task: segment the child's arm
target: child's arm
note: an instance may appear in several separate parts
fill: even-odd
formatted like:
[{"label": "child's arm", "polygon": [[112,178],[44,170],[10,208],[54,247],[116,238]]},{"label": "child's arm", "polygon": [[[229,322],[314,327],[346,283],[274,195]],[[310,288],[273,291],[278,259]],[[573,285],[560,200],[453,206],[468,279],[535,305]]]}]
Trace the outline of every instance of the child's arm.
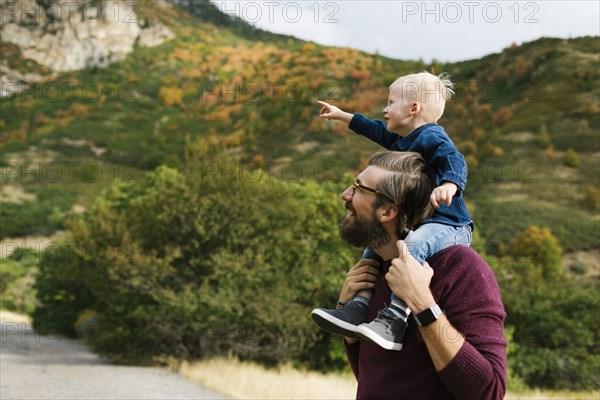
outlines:
[{"label": "child's arm", "polygon": [[428,164],[438,171],[438,175],[441,185],[435,188],[430,197],[431,203],[437,208],[442,204],[450,205],[452,201],[452,197],[459,191],[464,191],[467,183],[467,165],[463,156],[454,145],[442,128],[438,128],[433,131],[427,132],[423,134],[419,137],[417,146],[414,150],[422,154]]},{"label": "child's arm", "polygon": [[439,208],[441,203],[450,206],[453,197],[456,193],[458,189],[457,185],[452,182],[446,181],[439,186],[434,189],[430,197],[430,201],[434,207]]},{"label": "child's arm", "polygon": [[317,103],[323,106],[320,117],[323,118],[338,120],[343,121],[348,124],[348,127],[355,132],[371,140],[389,150],[398,150],[392,148],[393,144],[398,140],[399,136],[396,134],[387,130],[385,124],[381,121],[371,120],[363,116],[358,113],[354,114],[348,113],[334,106],[322,101],[317,101]]},{"label": "child's arm", "polygon": [[349,124],[352,119],[354,115],[350,113],[344,111],[337,107],[327,103],[323,101],[315,101],[319,104],[323,106],[320,113],[320,118],[326,118],[329,120],[333,119],[334,120],[338,120]]}]

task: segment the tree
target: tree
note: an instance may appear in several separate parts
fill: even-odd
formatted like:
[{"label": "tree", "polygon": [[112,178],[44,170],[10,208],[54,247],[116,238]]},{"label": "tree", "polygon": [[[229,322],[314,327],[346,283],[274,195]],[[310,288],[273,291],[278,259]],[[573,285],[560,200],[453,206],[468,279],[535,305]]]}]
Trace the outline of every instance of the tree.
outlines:
[{"label": "tree", "polygon": [[539,268],[543,279],[550,280],[559,277],[562,272],[562,249],[558,243],[557,238],[551,233],[550,229],[536,226],[531,226],[518,234],[511,244],[510,248],[513,256],[517,261],[523,261],[523,258],[528,259],[532,262],[535,267]]},{"label": "tree", "polygon": [[599,385],[597,377],[600,372],[598,349],[600,345],[600,315],[594,311],[600,309],[600,300],[594,288],[576,284],[561,268],[560,247],[549,229],[532,226],[517,235],[511,246],[512,257],[501,257],[497,263],[491,263],[497,276],[507,314],[506,325],[512,333],[514,344],[508,358],[510,371],[530,387],[544,387],[554,389],[587,390],[597,390]]},{"label": "tree", "polygon": [[[597,350],[600,345],[600,321],[598,313],[593,311],[600,309],[600,300],[594,288],[576,287],[563,275],[563,285],[557,285],[529,275],[530,280],[526,281],[525,276],[521,276],[522,284],[516,291],[503,291],[506,311],[508,315],[506,325],[514,329],[513,338],[517,348],[509,355],[510,369],[530,387],[544,387],[552,389],[587,390],[597,390],[599,386],[597,378],[600,371],[600,357]],[[516,278],[525,266],[506,261],[498,268],[508,270],[508,274]]]},{"label": "tree", "polygon": [[309,318],[310,310],[318,305],[334,304],[345,272],[358,256],[340,240],[335,222],[343,212],[338,197],[341,187],[300,180],[289,182],[275,178],[254,165],[250,168],[226,153],[217,138],[209,138],[189,144],[184,165],[181,171],[162,166],[134,184],[117,183],[97,199],[97,203],[68,228],[72,238],[77,238],[72,255],[55,265],[42,268],[44,280],[39,282],[40,307],[35,317],[36,327],[57,320],[63,332],[74,335],[74,324],[92,314],[97,322],[99,334],[91,344],[99,351],[115,358],[134,360],[162,354],[196,358],[229,354],[270,364],[295,361],[317,368],[329,368],[340,362],[327,335],[317,329]]}]

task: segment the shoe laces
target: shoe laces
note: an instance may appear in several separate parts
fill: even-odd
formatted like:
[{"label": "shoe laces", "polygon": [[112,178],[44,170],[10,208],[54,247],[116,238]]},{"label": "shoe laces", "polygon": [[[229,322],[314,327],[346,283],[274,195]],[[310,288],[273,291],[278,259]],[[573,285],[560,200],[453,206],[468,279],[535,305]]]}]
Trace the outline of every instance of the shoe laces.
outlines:
[{"label": "shoe laces", "polygon": [[398,319],[398,316],[392,311],[387,307],[385,307],[385,308],[379,311],[377,317],[377,319],[384,323],[387,327],[390,327],[394,321]]}]

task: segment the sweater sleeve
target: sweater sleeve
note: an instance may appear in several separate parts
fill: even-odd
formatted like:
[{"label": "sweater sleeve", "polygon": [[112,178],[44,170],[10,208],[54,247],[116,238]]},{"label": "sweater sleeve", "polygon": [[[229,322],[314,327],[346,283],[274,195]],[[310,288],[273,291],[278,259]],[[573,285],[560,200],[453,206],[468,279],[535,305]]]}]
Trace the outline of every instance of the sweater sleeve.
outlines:
[{"label": "sweater sleeve", "polygon": [[456,252],[451,258],[449,263],[452,275],[458,276],[453,287],[448,287],[440,297],[440,303],[450,322],[465,338],[464,344],[455,357],[439,374],[446,387],[459,399],[503,399],[506,388],[506,363],[505,350],[507,343],[504,337],[504,320],[506,316],[502,303],[499,289],[493,271],[477,253],[470,249],[463,248],[460,253]]},{"label": "sweater sleeve", "polygon": [[376,143],[382,146],[388,150],[393,150],[392,145],[401,137],[393,132],[388,131],[385,125],[382,121],[371,120],[356,112],[349,124],[349,128],[358,134],[366,137]]},{"label": "sweater sleeve", "polygon": [[451,140],[443,131],[431,130],[423,133],[419,138],[418,150],[424,157],[428,163],[441,173],[440,181],[448,181],[456,184],[460,191],[464,191],[467,183],[467,164],[462,154],[460,153]]}]

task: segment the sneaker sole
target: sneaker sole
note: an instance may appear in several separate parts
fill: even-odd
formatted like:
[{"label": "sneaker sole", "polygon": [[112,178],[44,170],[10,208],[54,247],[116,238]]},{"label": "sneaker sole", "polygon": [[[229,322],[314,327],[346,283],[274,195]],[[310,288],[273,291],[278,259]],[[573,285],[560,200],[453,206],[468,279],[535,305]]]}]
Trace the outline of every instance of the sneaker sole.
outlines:
[{"label": "sneaker sole", "polygon": [[356,326],[334,317],[328,313],[320,309],[316,309],[311,312],[311,316],[314,322],[322,329],[328,332],[351,338],[359,339],[359,337],[356,333],[358,326]]},{"label": "sneaker sole", "polygon": [[380,336],[375,332],[368,328],[361,325],[357,328],[356,333],[361,339],[365,339],[371,341],[375,343],[384,349],[394,351],[398,351],[402,350],[403,344],[401,343],[396,343],[385,339]]}]

